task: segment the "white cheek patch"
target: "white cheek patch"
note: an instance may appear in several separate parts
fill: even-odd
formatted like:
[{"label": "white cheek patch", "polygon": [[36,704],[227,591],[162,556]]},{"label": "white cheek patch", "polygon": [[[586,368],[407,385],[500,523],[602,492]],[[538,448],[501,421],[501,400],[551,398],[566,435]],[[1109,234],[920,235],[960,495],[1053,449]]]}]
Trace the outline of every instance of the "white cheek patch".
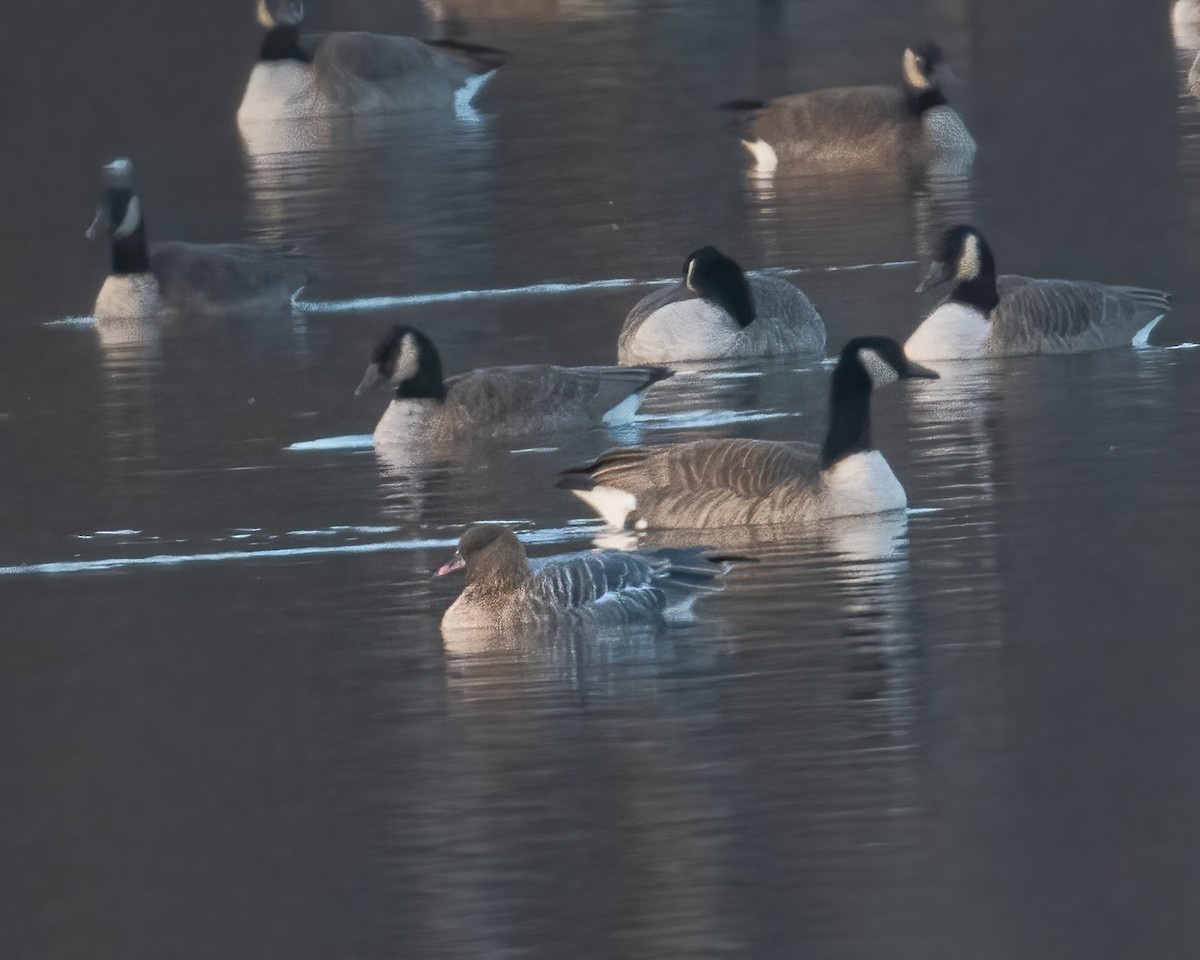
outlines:
[{"label": "white cheek patch", "polygon": [[968,234],[965,239],[963,247],[956,266],[956,280],[969,280],[977,278],[980,274],[980,254],[978,237],[973,234]]},{"label": "white cheek patch", "polygon": [[928,89],[930,85],[928,79],[918,66],[916,54],[910,49],[906,49],[904,54],[903,69],[906,82],[910,87],[920,90]]},{"label": "white cheek patch", "polygon": [[858,358],[866,370],[872,381],[874,387],[879,388],[894,382],[899,379],[896,370],[875,351],[871,349],[860,349],[858,353]]},{"label": "white cheek patch", "polygon": [[400,352],[397,360],[393,379],[397,382],[404,382],[417,374],[420,364],[420,349],[414,337],[410,334],[405,334],[402,339]]},{"label": "white cheek patch", "polygon": [[690,290],[695,291],[695,287],[693,283],[693,278],[695,266],[695,257],[688,262],[686,277],[686,285]]},{"label": "white cheek patch", "polygon": [[135,233],[141,224],[140,203],[137,196],[133,195],[130,199],[121,222],[113,231],[113,239],[123,239]]}]

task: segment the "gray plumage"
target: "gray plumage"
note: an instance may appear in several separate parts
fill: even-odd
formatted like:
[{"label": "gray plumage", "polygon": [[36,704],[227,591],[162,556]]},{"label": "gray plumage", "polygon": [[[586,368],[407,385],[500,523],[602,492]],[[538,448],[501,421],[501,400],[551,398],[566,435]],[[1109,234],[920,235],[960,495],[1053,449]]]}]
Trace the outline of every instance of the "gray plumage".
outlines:
[{"label": "gray plumage", "polygon": [[882,166],[893,165],[898,157],[914,162],[923,162],[920,120],[908,110],[902,90],[887,86],[868,86],[825,89],[771,99],[754,118],[750,128],[753,136],[770,144],[782,161],[825,167]]},{"label": "gray plumage", "polygon": [[917,359],[966,359],[992,356],[1073,353],[1148,342],[1149,331],[1169,311],[1169,295],[1159,290],[1082,281],[1036,279],[1010,275],[996,277],[994,254],[980,232],[967,224],[947,229],[928,273],[917,292],[941,283],[953,283],[949,297],[927,315],[905,344],[906,353]]},{"label": "gray plumage", "polygon": [[296,261],[280,251],[249,244],[212,244],[181,242],[148,243],[141,202],[132,185],[132,163],[126,158],[119,158],[104,166],[105,197],[86,236],[97,237],[103,223],[110,242],[111,270],[97,296],[93,311],[97,320],[153,319],[164,313],[217,313],[252,308],[285,309],[292,295],[303,283],[303,275]]},{"label": "gray plumage", "polygon": [[810,444],[728,438],[704,440],[649,448],[626,448],[604,455],[587,470],[594,486],[615,488],[636,498],[636,516],[653,528],[697,528],[801,523],[823,516],[818,492],[821,476],[818,447]]},{"label": "gray plumage", "polygon": [[[618,359],[621,364],[745,358],[784,355],[823,356],[826,341],[824,324],[815,306],[803,291],[783,278],[766,275],[749,275],[748,279],[758,316],[749,324],[742,328],[720,307],[702,298],[681,284],[651,293],[636,304],[627,316],[618,339]],[[672,331],[650,329],[646,322],[669,304],[676,312],[671,318]]]},{"label": "gray plumage", "polygon": [[907,377],[935,378],[938,374],[910,362],[896,342],[880,336],[852,339],[843,349],[831,381],[830,427],[821,449],[800,443],[739,439],[712,439],[648,448],[624,448],[607,452],[592,463],[565,471],[558,484],[586,501],[613,527],[694,529],[801,524],[825,518],[876,513],[903,508],[907,502],[905,492],[881,454],[873,448],[870,435],[870,395],[874,387]]},{"label": "gray plumage", "polygon": [[167,308],[183,311],[217,312],[259,305],[287,306],[291,296],[303,283],[303,276],[295,261],[275,250],[248,244],[204,244],[175,241],[150,244],[151,269],[158,280],[160,297]]},{"label": "gray plumage", "polygon": [[452,107],[460,96],[468,102],[485,78],[504,63],[506,55],[491,48],[447,40],[435,41],[363,32],[339,32],[299,39],[295,31],[304,13],[300,4],[281,21],[260,3],[260,19],[269,30],[262,59],[251,71],[238,113],[239,121],[363,115],[396,111]]},{"label": "gray plumage", "polygon": [[619,363],[661,363],[691,360],[717,360],[782,355],[823,356],[826,338],[824,323],[811,300],[793,284],[778,276],[745,274],[736,262],[710,246],[692,252],[684,263],[683,279],[677,285],[653,291],[636,304],[627,316],[617,341]]},{"label": "gray plumage", "polygon": [[472,527],[461,537],[456,557],[437,572],[442,575],[464,568],[465,588],[443,617],[444,631],[467,629],[503,632],[516,628],[594,627],[660,625],[669,609],[689,602],[700,591],[717,589],[713,581],[727,570],[723,563],[707,560],[702,549],[666,549],[645,553],[606,550],[564,555],[529,561],[520,542],[508,528],[488,525]]},{"label": "gray plumage", "polygon": [[[509,438],[597,426],[609,412],[660,378],[659,371],[645,367],[585,367],[571,368],[549,365],[528,365],[478,369],[446,379],[447,396],[429,425],[428,439],[439,445],[450,445],[478,438]],[[381,421],[375,440],[387,440],[385,422]]]},{"label": "gray plumage", "polygon": [[807,169],[843,170],[858,169],[890,170],[907,175],[928,171],[946,175],[964,175],[973,161],[977,145],[958,115],[946,102],[937,79],[942,54],[934,44],[906,48],[903,63],[904,86],[872,86],[829,88],[761,101],[743,101],[726,106],[749,113],[746,144],[764,169],[771,170],[780,163]]},{"label": "gray plumage", "polygon": [[327,116],[385,112],[399,110],[453,106],[456,92],[471,79],[497,68],[503,61],[495,51],[491,57],[483,58],[464,46],[426,41],[411,37],[389,36],[362,32],[341,32],[322,37],[316,48],[312,66],[315,98],[313,114]]},{"label": "gray plumage", "polygon": [[632,416],[640,400],[640,392],[671,373],[662,367],[589,366],[572,368],[549,365],[530,365],[484,368],[442,379],[440,356],[430,340],[414,328],[397,325],[378,346],[357,393],[381,382],[393,387],[396,395],[375,429],[375,443],[404,443],[439,451],[482,439],[511,439],[597,426],[604,422],[619,422]]},{"label": "gray plumage", "polygon": [[998,278],[999,303],[990,314],[992,353],[1005,355],[1071,353],[1128,345],[1136,334],[1169,310],[1168,295],[1162,291],[1128,286],[1105,285],[1097,282],[1036,279],[1013,275],[1003,275]]}]

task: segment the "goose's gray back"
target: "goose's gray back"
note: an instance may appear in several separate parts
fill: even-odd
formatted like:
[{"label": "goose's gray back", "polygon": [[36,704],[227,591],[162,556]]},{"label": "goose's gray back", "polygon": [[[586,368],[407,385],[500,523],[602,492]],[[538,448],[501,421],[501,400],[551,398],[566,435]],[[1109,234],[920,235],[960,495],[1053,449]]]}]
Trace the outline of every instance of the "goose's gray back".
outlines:
[{"label": "goose's gray back", "polygon": [[752,125],[752,134],[772,145],[780,159],[832,167],[894,167],[898,156],[918,160],[922,131],[919,118],[908,109],[903,92],[892,85],[825,89],[772,99],[755,118]]},{"label": "goose's gray back", "polygon": [[596,486],[611,486],[636,496],[638,514],[652,526],[698,528],[731,525],[763,525],[801,522],[821,516],[821,473],[817,448],[808,444],[737,439],[712,439],[652,448],[632,448],[620,451],[590,473]]},{"label": "goose's gray back", "polygon": [[533,574],[522,592],[526,619],[550,620],[567,615],[584,618],[596,623],[617,624],[657,621],[666,607],[666,593],[655,583],[667,576],[667,564],[653,562],[643,555],[615,550],[551,558],[531,563]]},{"label": "goose's gray back", "polygon": [[[688,360],[725,359],[780,355],[824,355],[826,336],[824,324],[812,301],[797,287],[780,276],[747,274],[757,318],[745,327],[741,327],[722,309],[705,301],[681,284],[651,292],[636,304],[627,317],[618,339],[618,359],[623,363],[666,362]],[[657,312],[670,306],[672,310],[669,321],[674,328],[668,336],[653,325],[664,321],[666,313],[651,321]]]},{"label": "goose's gray back", "polygon": [[482,368],[446,379],[447,395],[444,402],[424,401],[419,436],[412,436],[416,423],[404,413],[411,402],[400,399],[393,400],[376,430],[375,439],[380,442],[419,442],[440,447],[450,447],[488,438],[504,439],[527,435],[593,427],[601,423],[605,414],[661,376],[663,372],[641,367],[586,367],[568,368],[549,365],[526,365],[508,367]]},{"label": "goose's gray back", "polygon": [[158,280],[160,295],[165,305],[176,309],[203,310],[235,309],[241,306],[263,304],[287,305],[291,294],[300,286],[302,279],[299,269],[279,252],[250,244],[204,244],[170,241],[150,245],[150,266]]},{"label": "goose's gray back", "polygon": [[648,553],[599,551],[543,558],[529,562],[530,574],[519,587],[497,594],[486,595],[468,587],[443,618],[444,629],[480,629],[501,631],[515,627],[542,629],[564,626],[596,627],[661,624],[665,610],[705,589],[716,589],[710,582],[725,572],[723,566],[706,561],[700,548],[668,549]]},{"label": "goose's gray back", "polygon": [[319,41],[312,64],[315,92],[314,113],[318,115],[360,114],[453,105],[456,90],[477,72],[460,56],[412,37],[392,36],[361,32],[332,33]]},{"label": "goose's gray back", "polygon": [[788,280],[777,276],[756,274],[748,277],[756,309],[756,320],[738,332],[742,349],[738,356],[765,356],[795,354],[824,356],[826,337],[824,324],[815,306],[807,295]]},{"label": "goose's gray back", "polygon": [[992,351],[999,354],[1080,352],[1129,344],[1136,333],[1169,310],[1167,295],[1162,291],[1081,281],[1047,280],[1005,275],[998,278],[999,303],[990,315]]}]

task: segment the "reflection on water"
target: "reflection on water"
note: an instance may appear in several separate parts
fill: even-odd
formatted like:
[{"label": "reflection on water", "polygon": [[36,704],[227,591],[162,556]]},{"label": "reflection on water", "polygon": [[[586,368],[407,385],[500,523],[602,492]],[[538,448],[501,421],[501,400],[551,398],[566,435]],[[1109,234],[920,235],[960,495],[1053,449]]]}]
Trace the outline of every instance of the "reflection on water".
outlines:
[{"label": "reflection on water", "polygon": [[[656,631],[459,644],[437,628],[461,584],[431,577],[468,522],[514,522],[535,555],[587,548],[600,527],[555,478],[609,446],[733,435],[819,442],[826,427],[828,364],[687,365],[651,391],[628,431],[588,430],[421,464],[368,442],[379,409],[350,395],[385,323],[417,323],[443,348],[448,372],[516,363],[610,364],[622,320],[647,283],[678,275],[681,252],[712,242],[750,268],[781,268],[818,303],[834,350],[856,333],[907,337],[923,310],[915,264],[948,221],[977,221],[1018,273],[1157,285],[1176,293],[1158,342],[1197,342],[1200,105],[1184,86],[1198,43],[1160,3],[1063,1],[537,2],[344,3],[314,11],[314,29],[439,30],[513,53],[480,96],[481,123],[405,115],[237,130],[233,114],[260,37],[240,0],[189,17],[137,0],[124,13],[84,4],[67,32],[36,4],[9,11],[14,69],[57,62],[10,104],[9,229],[0,330],[0,596],[7,626],[0,652],[7,820],[1,957],[563,957],[1192,957],[1200,950],[1193,837],[1197,836],[1195,506],[1200,457],[1200,350],[1157,349],[941,365],[942,379],[874,397],[874,438],[908,491],[909,512],[704,539],[746,556],[684,622]],[[896,53],[917,24],[944,45],[965,83],[951,96],[980,145],[972,181],[913,185],[883,177],[747,176],[747,158],[717,104],[734,96],[894,80]],[[44,322],[89,311],[105,267],[79,236],[79,210],[92,208],[95,163],[119,153],[138,157],[156,236],[257,239],[299,248],[312,274],[295,315],[181,316],[147,327]]]}]

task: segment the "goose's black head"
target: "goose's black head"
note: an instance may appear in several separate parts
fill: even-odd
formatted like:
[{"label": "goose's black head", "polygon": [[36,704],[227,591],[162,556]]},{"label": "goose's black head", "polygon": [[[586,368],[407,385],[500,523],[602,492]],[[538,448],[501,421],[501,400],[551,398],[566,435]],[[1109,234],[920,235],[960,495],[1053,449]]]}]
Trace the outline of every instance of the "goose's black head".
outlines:
[{"label": "goose's black head", "polygon": [[298,28],[304,17],[304,0],[259,0],[257,11],[258,22],[267,30],[260,52],[260,61],[294,60],[304,62],[311,62],[311,56],[301,48]]},{"label": "goose's black head", "polygon": [[135,274],[148,272],[150,267],[140,200],[134,191],[132,181],[132,162],[123,156],[112,161],[101,169],[105,196],[85,234],[89,240],[96,237],[102,224],[107,228],[111,246],[112,272],[116,274]]},{"label": "goose's black head", "polygon": [[684,264],[684,282],[688,288],[704,299],[725,310],[741,327],[745,327],[755,319],[755,308],[749,284],[744,273],[738,264],[712,246],[705,246],[689,254]]},{"label": "goose's black head", "polygon": [[518,588],[529,576],[528,560],[524,548],[510,528],[497,524],[480,524],[471,527],[461,536],[454,556],[436,572],[435,576],[443,576],[458,570],[464,570],[467,585],[481,591],[499,593]]},{"label": "goose's black head", "polygon": [[866,336],[852,339],[843,348],[833,374],[831,385],[830,426],[822,451],[821,466],[826,467],[851,454],[871,449],[870,426],[870,397],[872,389],[903,379],[937,379],[939,374],[908,359],[899,343],[888,337]]},{"label": "goose's black head", "polygon": [[925,277],[915,291],[919,293],[938,285],[953,282],[953,286],[949,300],[973,307],[988,315],[999,302],[994,258],[991,249],[979,231],[969,225],[958,225],[948,229],[942,237],[939,249]]},{"label": "goose's black head", "polygon": [[929,108],[946,104],[947,100],[941,91],[940,70],[944,62],[941,48],[933,42],[923,42],[911,45],[905,49],[902,62],[904,87],[909,108],[913,113],[919,115]]},{"label": "goose's black head", "polygon": [[445,400],[446,394],[440,357],[432,341],[419,330],[405,325],[396,325],[372,352],[371,361],[355,393],[360,395],[378,383],[394,388],[396,397],[403,398]]}]

